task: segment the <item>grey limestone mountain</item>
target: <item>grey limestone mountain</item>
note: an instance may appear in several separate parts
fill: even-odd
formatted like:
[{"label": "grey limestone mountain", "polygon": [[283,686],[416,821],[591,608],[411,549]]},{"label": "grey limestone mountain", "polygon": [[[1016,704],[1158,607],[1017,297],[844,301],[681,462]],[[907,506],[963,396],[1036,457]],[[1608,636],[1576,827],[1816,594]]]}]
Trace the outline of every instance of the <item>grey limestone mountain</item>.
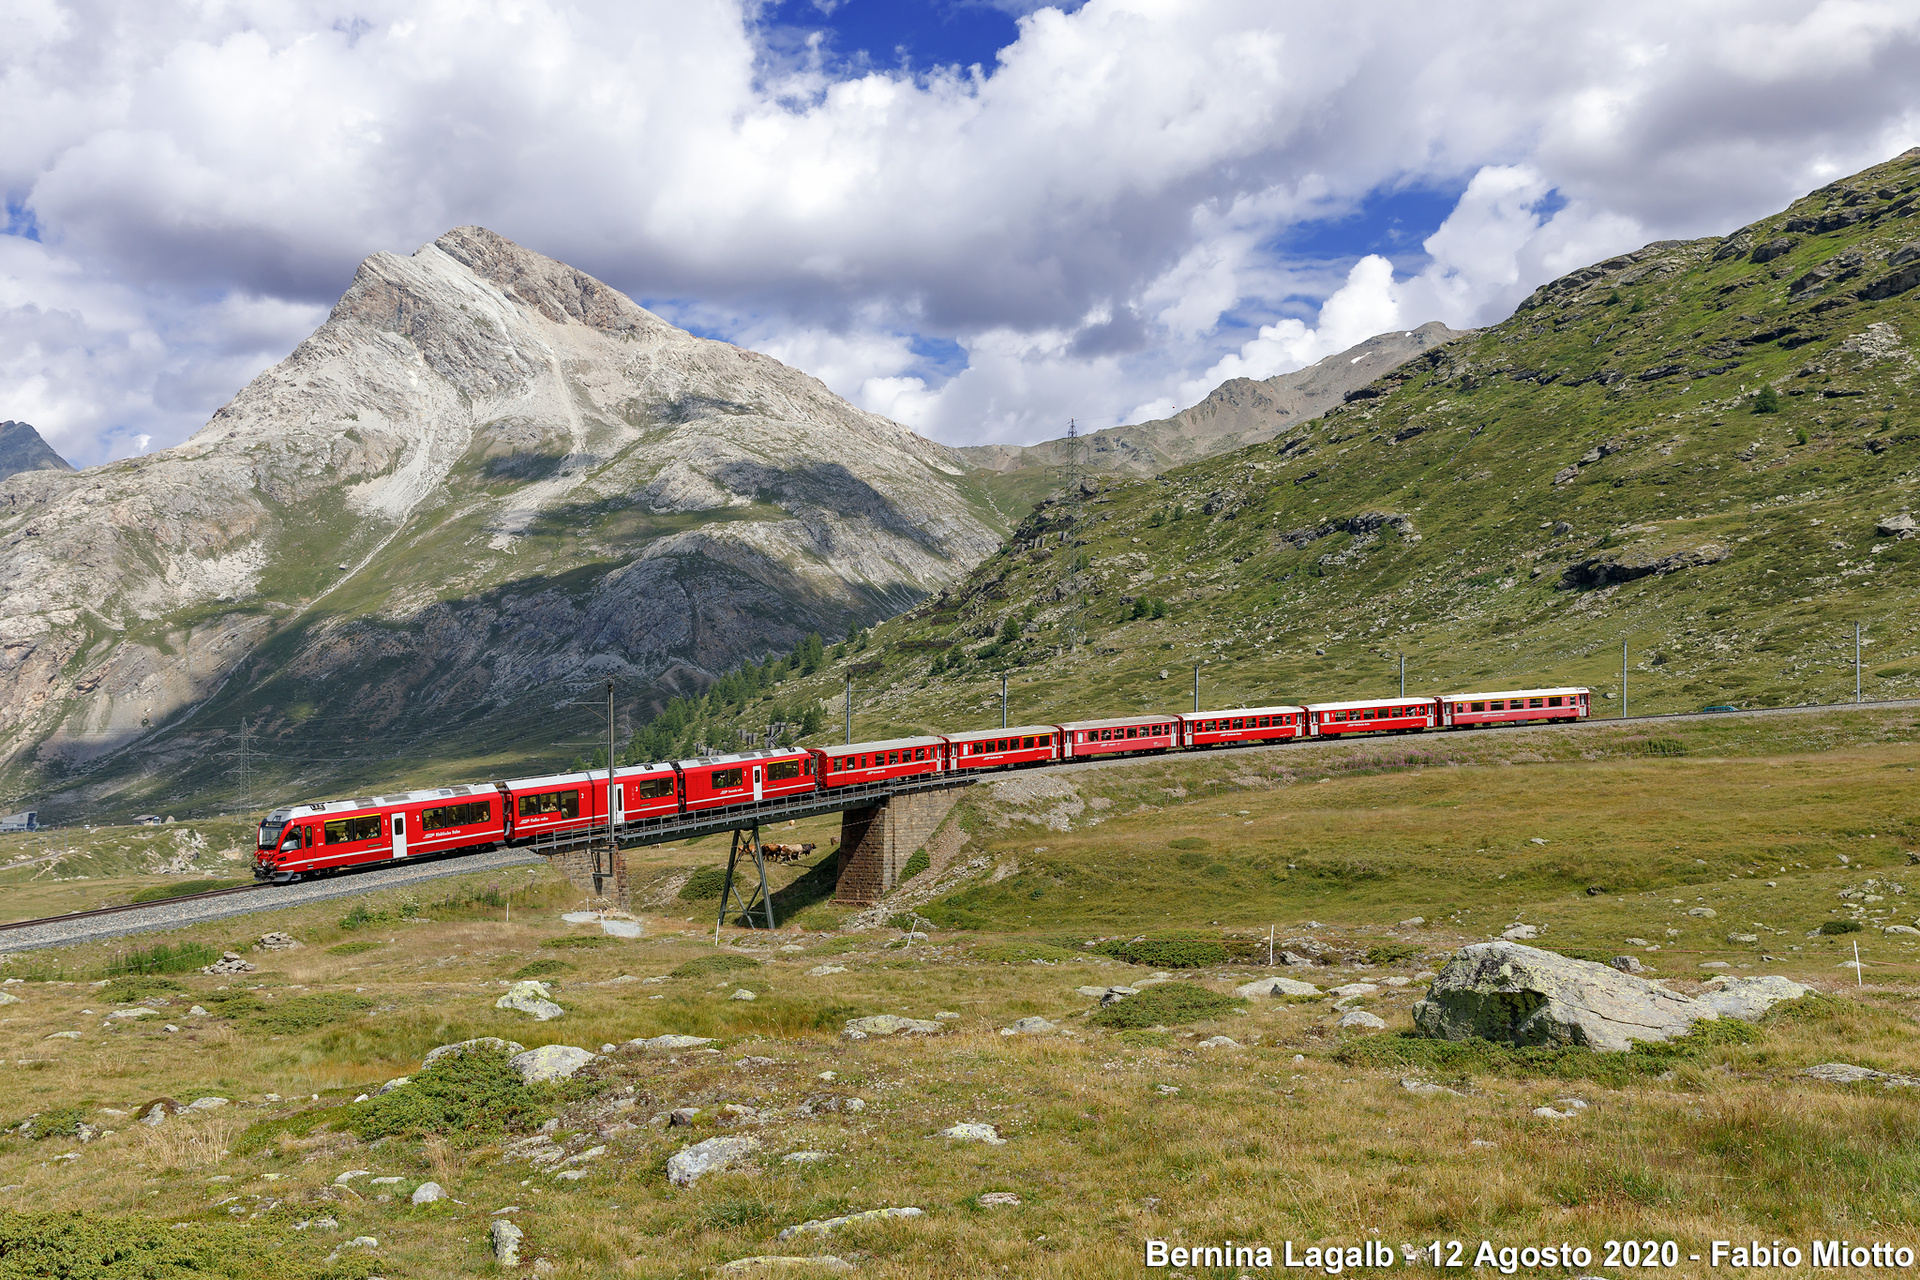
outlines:
[{"label": "grey limestone mountain", "polygon": [[[1348,394],[1364,388],[1421,353],[1469,334],[1434,320],[1411,330],[1382,333],[1303,369],[1262,380],[1235,378],[1223,383],[1202,401],[1165,419],[1105,429],[1086,436],[1089,465],[1097,469],[1151,474],[1189,462],[1265,441],[1342,403]],[[1064,439],[1028,446],[973,446],[957,450],[970,464],[996,471],[1058,465],[1066,460]]]},{"label": "grey limestone mountain", "polygon": [[744,658],[789,650],[812,629],[834,638],[940,589],[996,548],[1001,521],[953,451],[839,399],[818,381],[761,354],[684,333],[600,281],[478,227],[458,228],[409,256],[368,257],[325,324],[174,449],[79,472],[36,469],[0,480],[0,776],[13,791],[92,771],[85,796],[97,801],[138,774],[201,767],[245,715],[273,742],[420,742],[516,710],[527,733],[553,738],[555,712],[583,682],[619,676],[625,691],[691,688]]},{"label": "grey limestone mountain", "polygon": [[22,472],[41,470],[71,472],[75,469],[48,445],[35,428],[25,422],[0,421],[0,479]]}]

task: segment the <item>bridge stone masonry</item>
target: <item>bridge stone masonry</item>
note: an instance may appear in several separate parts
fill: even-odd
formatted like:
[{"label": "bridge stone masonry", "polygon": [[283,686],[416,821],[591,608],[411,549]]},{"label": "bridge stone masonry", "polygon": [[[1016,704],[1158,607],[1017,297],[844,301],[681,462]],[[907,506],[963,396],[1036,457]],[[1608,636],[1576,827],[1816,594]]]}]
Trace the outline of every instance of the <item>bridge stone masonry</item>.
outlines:
[{"label": "bridge stone masonry", "polygon": [[[942,776],[835,793],[811,793],[718,812],[705,812],[616,827],[611,850],[605,828],[531,846],[581,891],[626,909],[631,905],[626,849],[724,832],[754,832],[796,819],[838,811],[842,814],[834,902],[844,905],[871,905],[896,888],[906,863],[932,840],[953,809],[961,790],[976,779]],[[762,878],[754,865],[742,859],[740,879]]]}]

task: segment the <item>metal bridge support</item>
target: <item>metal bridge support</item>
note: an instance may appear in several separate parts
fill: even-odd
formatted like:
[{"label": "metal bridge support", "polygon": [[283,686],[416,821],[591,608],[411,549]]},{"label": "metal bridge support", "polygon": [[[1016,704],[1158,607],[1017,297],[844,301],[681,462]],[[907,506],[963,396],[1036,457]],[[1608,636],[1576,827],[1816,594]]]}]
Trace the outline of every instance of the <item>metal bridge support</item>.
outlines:
[{"label": "metal bridge support", "polygon": [[[775,925],[758,825],[745,829],[736,829],[733,833],[722,898],[717,920],[715,938],[716,946],[729,910],[737,903],[745,925],[756,928],[754,916],[757,907],[761,910],[765,929],[772,930]],[[758,879],[757,886],[750,885],[751,893],[743,892],[736,884],[736,870],[740,868],[743,854],[750,854]]]},{"label": "metal bridge support", "polygon": [[836,904],[861,905],[874,903],[898,885],[901,871],[914,852],[926,846],[952,808],[961,790],[957,788],[919,791],[895,796],[867,808],[846,810],[843,814],[837,870]]}]

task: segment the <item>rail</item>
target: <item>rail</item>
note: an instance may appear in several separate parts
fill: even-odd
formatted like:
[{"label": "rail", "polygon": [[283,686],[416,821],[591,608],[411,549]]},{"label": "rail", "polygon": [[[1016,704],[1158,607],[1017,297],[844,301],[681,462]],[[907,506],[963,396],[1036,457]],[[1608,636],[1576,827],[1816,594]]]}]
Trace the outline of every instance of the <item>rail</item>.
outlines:
[{"label": "rail", "polygon": [[67,913],[49,917],[0,923],[0,931],[13,930],[102,916],[164,908],[184,902],[255,892],[272,886],[264,884],[252,884],[222,889],[181,895],[145,902],[123,904]]}]

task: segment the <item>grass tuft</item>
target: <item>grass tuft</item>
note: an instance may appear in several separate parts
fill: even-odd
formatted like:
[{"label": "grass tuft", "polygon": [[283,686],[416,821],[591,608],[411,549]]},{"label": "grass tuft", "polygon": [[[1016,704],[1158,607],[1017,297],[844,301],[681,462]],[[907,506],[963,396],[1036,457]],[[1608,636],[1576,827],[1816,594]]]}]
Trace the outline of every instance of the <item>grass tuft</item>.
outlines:
[{"label": "grass tuft", "polygon": [[1225,995],[1185,982],[1169,982],[1148,987],[1137,994],[1100,1009],[1088,1019],[1092,1025],[1114,1030],[1126,1030],[1183,1024],[1219,1017],[1246,1006],[1247,1000]]},{"label": "grass tuft", "polygon": [[695,978],[759,968],[759,962],[748,957],[724,953],[698,957],[682,964],[670,972],[668,976],[678,978]]}]

